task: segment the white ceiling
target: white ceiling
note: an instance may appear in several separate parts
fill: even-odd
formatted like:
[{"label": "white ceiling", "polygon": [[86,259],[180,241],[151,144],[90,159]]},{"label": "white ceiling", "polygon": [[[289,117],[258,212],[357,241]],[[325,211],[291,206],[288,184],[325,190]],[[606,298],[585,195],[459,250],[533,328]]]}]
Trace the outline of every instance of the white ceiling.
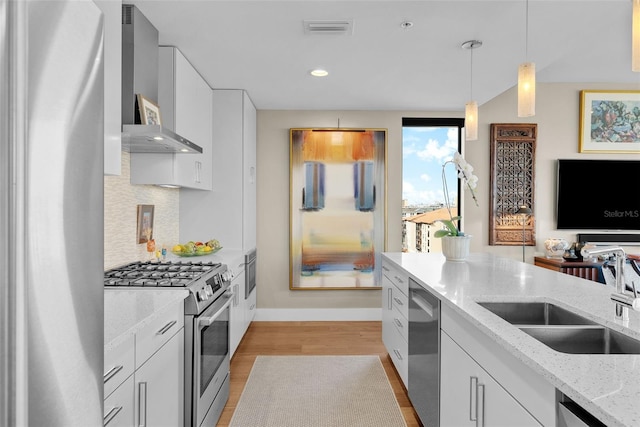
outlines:
[{"label": "white ceiling", "polygon": [[[536,63],[538,82],[592,82],[640,83],[640,73],[631,72],[631,0],[533,0],[529,2],[528,49],[526,49],[526,0],[486,1],[482,0],[356,1],[318,0],[253,1],[183,0],[124,0],[136,5],[160,32],[160,43],[177,46],[200,72],[213,88],[245,88],[258,109],[462,111],[471,94],[480,105],[517,84],[517,65],[527,59]],[[353,35],[304,35],[303,20],[345,20],[354,21]],[[460,45],[471,38],[481,40],[484,46],[473,51],[473,85],[471,89],[471,53]],[[307,72],[316,67],[325,67],[331,74],[324,78],[312,78]],[[400,27],[405,20],[415,24],[408,30]]]}]

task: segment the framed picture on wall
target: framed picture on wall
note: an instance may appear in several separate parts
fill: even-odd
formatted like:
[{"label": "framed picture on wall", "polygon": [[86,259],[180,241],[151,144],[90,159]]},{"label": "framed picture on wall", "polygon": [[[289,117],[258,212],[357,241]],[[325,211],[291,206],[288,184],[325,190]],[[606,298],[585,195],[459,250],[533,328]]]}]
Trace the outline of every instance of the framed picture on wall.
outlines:
[{"label": "framed picture on wall", "polygon": [[147,243],[153,239],[154,205],[137,205],[137,240],[138,244]]},{"label": "framed picture on wall", "polygon": [[315,128],[315,129],[290,129],[290,289],[300,290],[315,289],[380,289],[375,266],[379,265],[381,254],[385,246],[385,220],[386,204],[385,189],[386,129],[367,129]]},{"label": "framed picture on wall", "polygon": [[137,94],[138,107],[140,118],[141,124],[146,125],[161,125],[161,119],[159,106],[153,102],[146,98],[141,94]]},{"label": "framed picture on wall", "polygon": [[580,95],[580,114],[579,153],[640,153],[640,91],[623,91],[581,90]]}]

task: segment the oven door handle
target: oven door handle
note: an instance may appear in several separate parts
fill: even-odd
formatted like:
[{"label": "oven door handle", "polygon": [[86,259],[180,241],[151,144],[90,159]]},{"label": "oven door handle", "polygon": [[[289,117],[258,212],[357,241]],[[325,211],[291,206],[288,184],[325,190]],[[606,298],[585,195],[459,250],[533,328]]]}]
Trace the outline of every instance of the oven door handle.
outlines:
[{"label": "oven door handle", "polygon": [[210,317],[205,317],[198,319],[198,324],[200,327],[204,327],[212,325],[216,319],[223,311],[229,307],[233,300],[234,293],[228,291],[224,293],[224,297],[228,299],[221,308],[217,311]]}]

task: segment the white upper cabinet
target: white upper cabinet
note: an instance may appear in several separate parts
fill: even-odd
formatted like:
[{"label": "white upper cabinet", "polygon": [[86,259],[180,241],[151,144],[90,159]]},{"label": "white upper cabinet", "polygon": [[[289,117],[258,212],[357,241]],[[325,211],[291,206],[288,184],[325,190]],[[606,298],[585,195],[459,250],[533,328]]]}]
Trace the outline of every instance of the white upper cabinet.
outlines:
[{"label": "white upper cabinet", "polygon": [[186,241],[195,239],[202,235],[211,236],[219,240],[224,248],[242,250],[246,252],[256,247],[256,110],[245,90],[217,89],[213,91],[213,171],[214,191],[205,195],[200,192],[185,190],[180,193],[180,239]]},{"label": "white upper cabinet", "polygon": [[104,175],[121,175],[121,134],[122,130],[121,117],[121,101],[122,59],[122,1],[100,0],[95,3],[102,11],[104,15],[104,134]]},{"label": "white upper cabinet", "polygon": [[256,183],[256,175],[257,153],[256,141],[257,137],[256,110],[247,93],[243,91],[242,95],[243,119],[243,167],[242,171],[243,175],[243,249],[250,250],[256,247],[257,224],[256,209],[257,200]]},{"label": "white upper cabinet", "polygon": [[162,125],[203,148],[202,154],[163,154],[131,153],[131,184],[146,184],[169,185],[202,190],[209,190],[213,189],[212,169],[212,89],[177,48],[169,46],[160,46],[159,51],[159,80],[158,101]]}]

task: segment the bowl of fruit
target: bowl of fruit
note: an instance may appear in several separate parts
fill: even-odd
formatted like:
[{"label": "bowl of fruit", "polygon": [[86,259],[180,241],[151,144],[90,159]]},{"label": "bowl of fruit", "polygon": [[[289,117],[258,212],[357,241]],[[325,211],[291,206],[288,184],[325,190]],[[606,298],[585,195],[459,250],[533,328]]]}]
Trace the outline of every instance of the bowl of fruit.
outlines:
[{"label": "bowl of fruit", "polygon": [[176,244],[172,249],[172,253],[178,256],[183,257],[204,256],[213,254],[217,252],[222,248],[218,240],[212,239],[206,242],[196,241],[190,241],[184,244]]}]

